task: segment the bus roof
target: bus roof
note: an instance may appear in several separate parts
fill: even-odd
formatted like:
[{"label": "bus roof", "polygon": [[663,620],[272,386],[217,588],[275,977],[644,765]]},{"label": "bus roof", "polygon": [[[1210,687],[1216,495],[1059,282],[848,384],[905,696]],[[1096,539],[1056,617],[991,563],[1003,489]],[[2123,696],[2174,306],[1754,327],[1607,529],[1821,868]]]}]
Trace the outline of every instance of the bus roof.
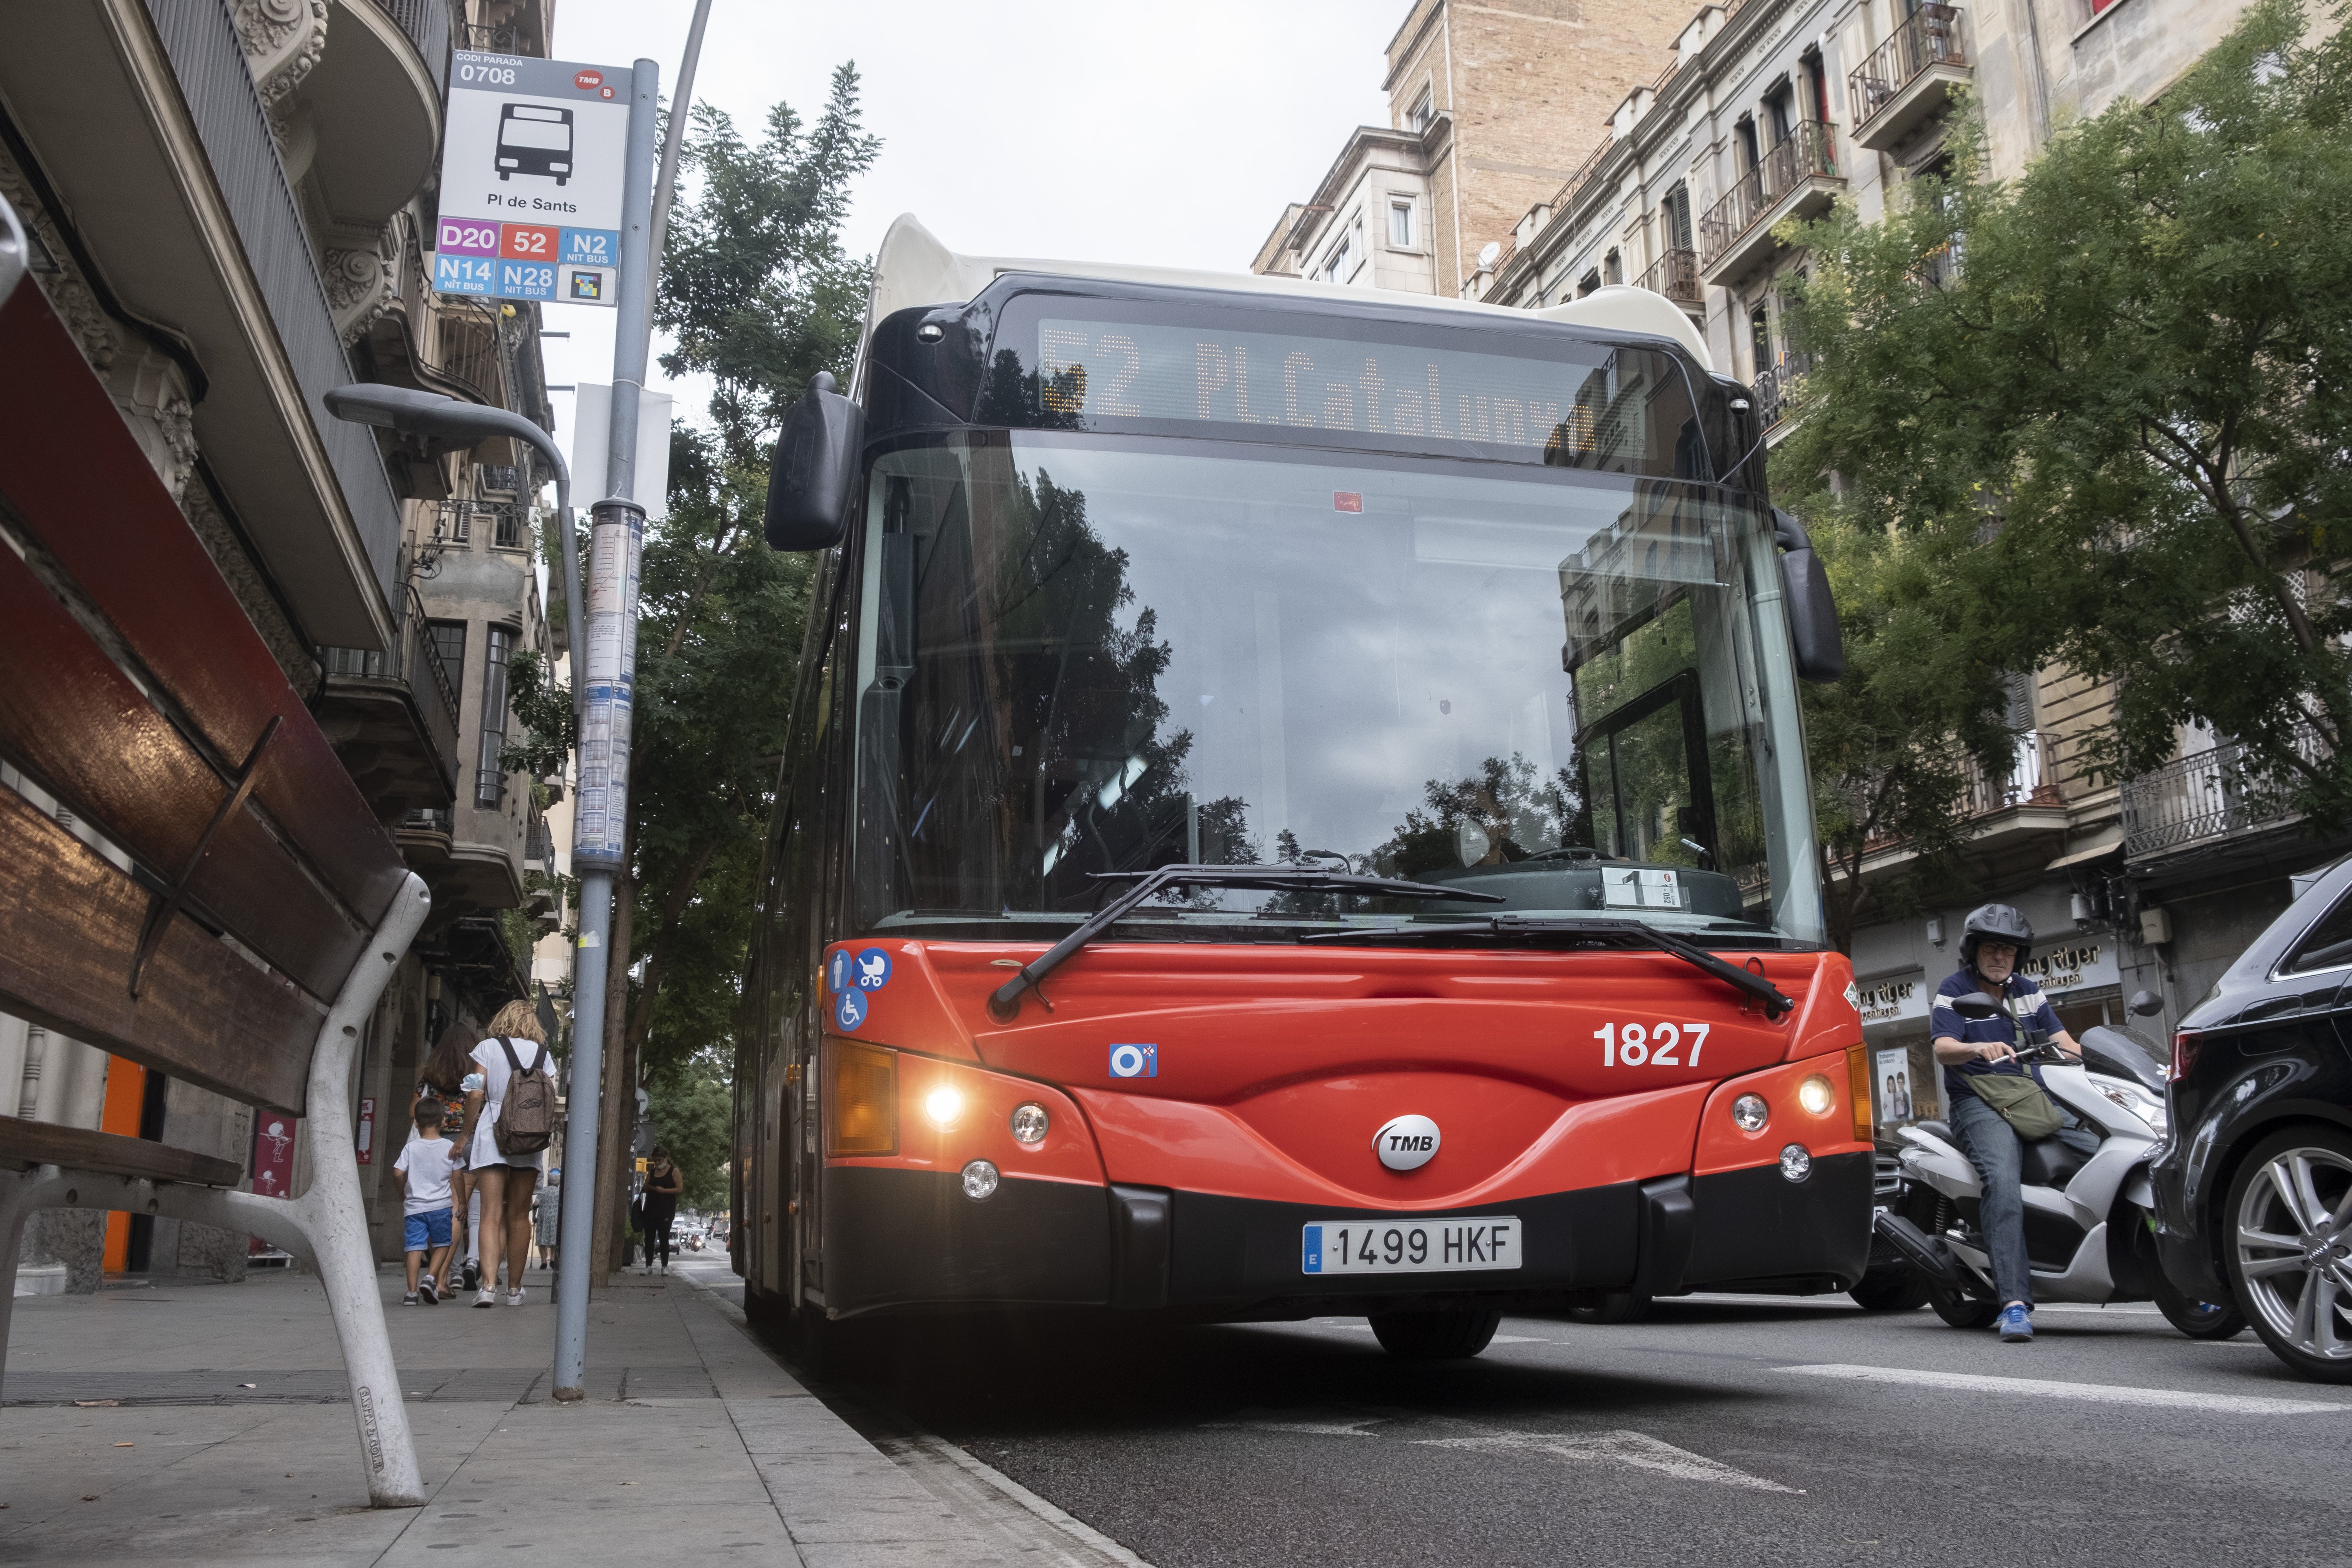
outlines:
[{"label": "bus roof", "polygon": [[1384,304],[1404,304],[1436,310],[1506,315],[1673,340],[1682,345],[1710,375],[1714,367],[1705,342],[1680,308],[1657,293],[1629,286],[1607,286],[1582,299],[1532,311],[1463,300],[1284,278],[1129,265],[965,256],[949,250],[909,213],[894,220],[877,256],[866,331],[901,309],[970,301],[1003,274],[1028,273],[1360,302],[1369,292]]}]

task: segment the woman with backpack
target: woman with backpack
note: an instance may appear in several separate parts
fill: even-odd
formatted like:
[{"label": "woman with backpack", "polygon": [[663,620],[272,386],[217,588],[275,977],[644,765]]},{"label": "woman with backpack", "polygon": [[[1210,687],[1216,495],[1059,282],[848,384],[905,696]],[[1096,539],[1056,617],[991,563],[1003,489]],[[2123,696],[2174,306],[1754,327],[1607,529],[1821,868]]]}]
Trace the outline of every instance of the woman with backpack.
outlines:
[{"label": "woman with backpack", "polygon": [[489,1035],[474,1047],[471,1058],[484,1082],[467,1096],[467,1126],[462,1150],[482,1197],[479,1287],[474,1306],[495,1306],[499,1260],[508,1263],[507,1305],[523,1305],[522,1276],[531,1240],[530,1199],[538,1178],[540,1159],[552,1138],[555,1108],[552,1058],[544,1045],[543,1031],[530,1003],[519,999],[507,1003],[491,1020]]}]

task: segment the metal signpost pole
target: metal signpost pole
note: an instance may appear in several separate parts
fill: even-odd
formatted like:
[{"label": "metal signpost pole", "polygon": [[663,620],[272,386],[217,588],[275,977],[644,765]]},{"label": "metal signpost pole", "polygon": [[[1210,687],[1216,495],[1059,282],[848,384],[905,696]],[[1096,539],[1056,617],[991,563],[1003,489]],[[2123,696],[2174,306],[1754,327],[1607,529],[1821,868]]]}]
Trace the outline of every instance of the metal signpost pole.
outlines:
[{"label": "metal signpost pole", "polygon": [[650,220],[656,146],[658,66],[642,58],[634,63],[624,181],[607,482],[612,495],[593,505],[585,623],[577,633],[586,704],[579,747],[573,868],[581,879],[580,933],[574,980],[572,1049],[564,1163],[575,1174],[562,1184],[554,1395],[564,1402],[583,1398],[586,1318],[593,1258],[598,1134],[614,875],[625,857],[639,561],[646,513],[634,499],[639,397],[649,354]]}]

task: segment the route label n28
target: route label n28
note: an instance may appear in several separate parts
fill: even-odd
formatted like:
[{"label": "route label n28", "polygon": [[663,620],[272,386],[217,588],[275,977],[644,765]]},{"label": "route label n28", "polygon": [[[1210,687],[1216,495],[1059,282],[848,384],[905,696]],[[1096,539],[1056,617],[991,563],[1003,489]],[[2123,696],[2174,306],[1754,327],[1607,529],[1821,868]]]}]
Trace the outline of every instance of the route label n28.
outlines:
[{"label": "route label n28", "polygon": [[1591,1036],[1601,1044],[1603,1068],[1621,1066],[1699,1066],[1701,1052],[1712,1026],[1707,1024],[1663,1021],[1646,1026],[1639,1022],[1606,1023]]}]

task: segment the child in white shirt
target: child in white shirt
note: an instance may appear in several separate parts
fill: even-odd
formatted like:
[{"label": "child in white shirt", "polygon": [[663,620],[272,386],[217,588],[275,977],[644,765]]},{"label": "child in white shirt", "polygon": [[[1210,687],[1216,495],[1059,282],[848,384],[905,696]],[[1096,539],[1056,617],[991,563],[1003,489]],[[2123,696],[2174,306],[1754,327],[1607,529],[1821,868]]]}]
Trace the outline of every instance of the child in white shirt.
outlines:
[{"label": "child in white shirt", "polygon": [[[416,1137],[407,1143],[394,1164],[404,1189],[407,1290],[403,1299],[405,1305],[437,1304],[440,1280],[445,1280],[452,1240],[453,1205],[451,1185],[452,1145],[441,1136],[442,1107],[436,1100],[418,1100],[414,1111]],[[430,1266],[420,1272],[430,1251]]]}]

